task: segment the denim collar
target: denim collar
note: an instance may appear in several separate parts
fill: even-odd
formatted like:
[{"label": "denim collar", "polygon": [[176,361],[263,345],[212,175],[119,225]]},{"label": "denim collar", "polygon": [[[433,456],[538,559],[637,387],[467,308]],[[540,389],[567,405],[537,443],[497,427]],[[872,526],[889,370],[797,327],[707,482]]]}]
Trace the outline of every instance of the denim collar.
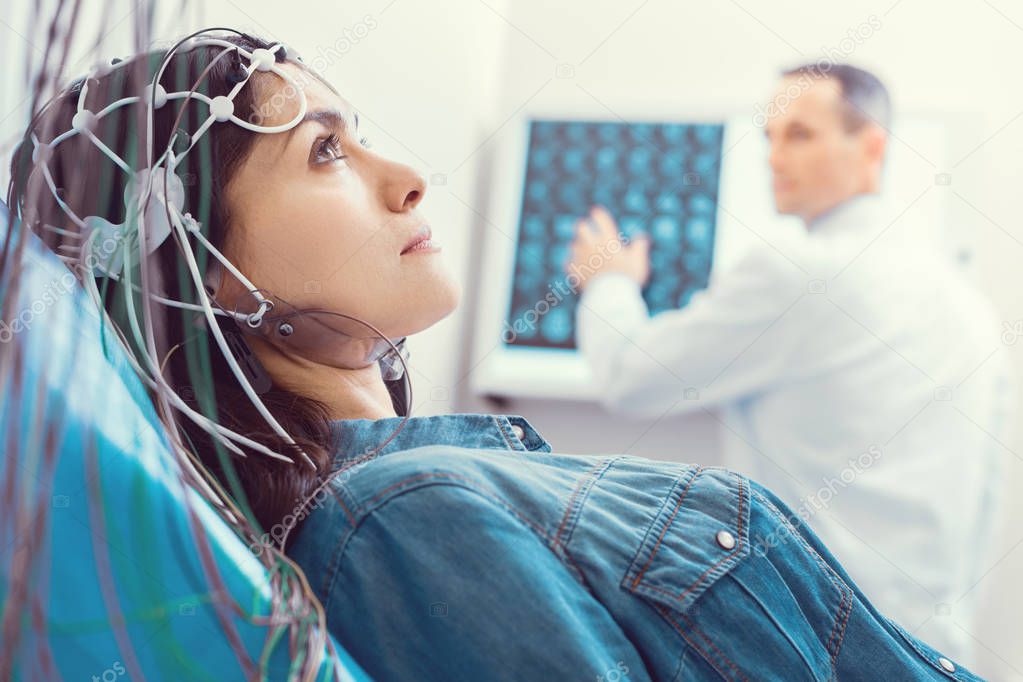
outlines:
[{"label": "denim collar", "polygon": [[[465,413],[445,415],[410,417],[399,433],[381,450],[380,454],[431,445],[448,445],[467,448],[551,452],[550,444],[521,416]],[[402,421],[401,417],[373,419],[336,420],[329,423],[337,444],[337,459],[352,459],[373,450],[389,437]]]}]

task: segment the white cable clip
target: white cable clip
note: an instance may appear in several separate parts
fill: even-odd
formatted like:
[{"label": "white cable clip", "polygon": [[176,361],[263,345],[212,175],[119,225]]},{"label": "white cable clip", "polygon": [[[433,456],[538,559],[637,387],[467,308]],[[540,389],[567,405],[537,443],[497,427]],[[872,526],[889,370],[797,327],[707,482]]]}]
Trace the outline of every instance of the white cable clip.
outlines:
[{"label": "white cable clip", "polygon": [[273,301],[264,298],[259,301],[259,309],[250,315],[246,320],[247,324],[252,328],[258,328],[262,323],[263,316],[268,312],[273,309],[274,305]]}]

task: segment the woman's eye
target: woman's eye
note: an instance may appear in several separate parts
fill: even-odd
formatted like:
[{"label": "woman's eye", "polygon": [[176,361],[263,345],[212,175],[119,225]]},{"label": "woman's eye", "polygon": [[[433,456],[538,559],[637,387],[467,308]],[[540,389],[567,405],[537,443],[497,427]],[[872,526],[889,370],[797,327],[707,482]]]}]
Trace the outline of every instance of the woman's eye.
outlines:
[{"label": "woman's eye", "polygon": [[345,158],[340,146],[340,141],[337,135],[331,135],[318,143],[315,155],[315,161],[322,163],[326,163],[340,160]]},{"label": "woman's eye", "polygon": [[[348,157],[342,152],[340,139],[336,134],[320,140],[317,145],[315,155],[315,161],[322,163],[327,163],[341,160]],[[368,138],[362,137],[359,141],[360,145],[368,149],[372,146]]]}]

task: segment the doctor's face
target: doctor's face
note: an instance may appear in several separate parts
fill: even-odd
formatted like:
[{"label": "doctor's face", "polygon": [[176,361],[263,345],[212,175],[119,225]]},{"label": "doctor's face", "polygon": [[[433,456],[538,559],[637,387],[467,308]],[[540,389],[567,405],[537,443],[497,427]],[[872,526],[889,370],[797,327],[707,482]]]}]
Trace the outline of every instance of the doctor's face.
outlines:
[{"label": "doctor's face", "polygon": [[[789,102],[786,107],[768,120],[765,130],[770,149],[769,164],[771,168],[775,203],[779,212],[811,220],[856,194],[869,191],[872,178],[879,172],[879,163],[871,137],[876,137],[875,125],[866,124],[857,130],[849,130],[843,115],[844,102],[839,81],[829,78],[813,79],[807,88],[807,76],[784,78],[773,102]],[[799,91],[797,97],[790,94]]]},{"label": "doctor's face", "polygon": [[[226,255],[257,286],[268,290],[300,308],[325,308],[361,318],[393,338],[419,332],[449,314],[456,307],[461,291],[443,263],[440,243],[419,208],[426,191],[425,179],[414,169],[369,150],[358,132],[358,119],[350,104],[302,68],[287,62],[280,66],[299,82],[308,102],[304,122],[287,132],[257,135],[250,153],[232,177],[226,191],[230,215],[225,244]],[[255,123],[275,125],[291,121],[299,110],[299,97],[283,80],[270,73],[254,84],[257,111],[265,117]]]}]

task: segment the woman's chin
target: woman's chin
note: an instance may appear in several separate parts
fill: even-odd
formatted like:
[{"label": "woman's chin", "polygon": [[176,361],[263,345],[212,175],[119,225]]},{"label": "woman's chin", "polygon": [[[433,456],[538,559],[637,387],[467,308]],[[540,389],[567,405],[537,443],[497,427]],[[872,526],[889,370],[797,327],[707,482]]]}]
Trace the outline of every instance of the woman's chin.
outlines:
[{"label": "woman's chin", "polygon": [[448,277],[433,283],[412,300],[401,307],[402,311],[395,319],[394,325],[388,325],[395,332],[388,335],[394,338],[412,335],[426,330],[451,315],[457,308],[461,300],[462,290],[460,284]]}]

